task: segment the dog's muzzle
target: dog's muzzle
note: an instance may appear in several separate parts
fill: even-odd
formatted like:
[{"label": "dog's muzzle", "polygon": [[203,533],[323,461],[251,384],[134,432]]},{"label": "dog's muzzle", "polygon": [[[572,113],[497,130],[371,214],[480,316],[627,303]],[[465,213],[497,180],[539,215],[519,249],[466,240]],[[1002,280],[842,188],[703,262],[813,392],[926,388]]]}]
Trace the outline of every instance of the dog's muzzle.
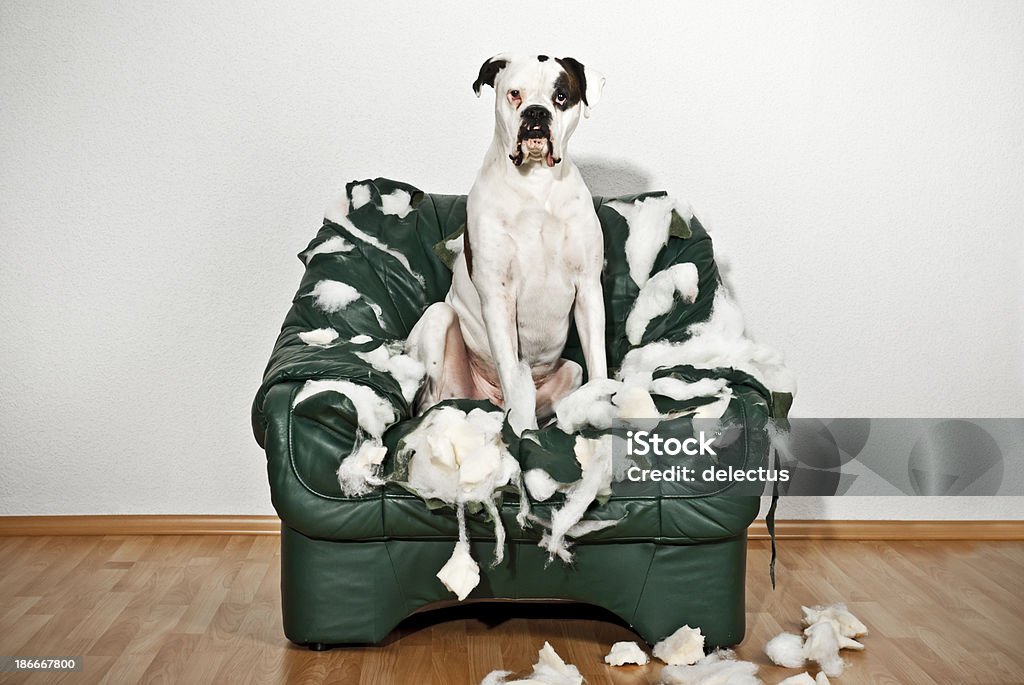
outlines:
[{"label": "dog's muzzle", "polygon": [[561,161],[553,156],[553,147],[550,130],[551,112],[542,106],[532,105],[524,109],[521,116],[515,151],[509,156],[515,166],[521,166],[528,157],[542,158],[550,168]]}]

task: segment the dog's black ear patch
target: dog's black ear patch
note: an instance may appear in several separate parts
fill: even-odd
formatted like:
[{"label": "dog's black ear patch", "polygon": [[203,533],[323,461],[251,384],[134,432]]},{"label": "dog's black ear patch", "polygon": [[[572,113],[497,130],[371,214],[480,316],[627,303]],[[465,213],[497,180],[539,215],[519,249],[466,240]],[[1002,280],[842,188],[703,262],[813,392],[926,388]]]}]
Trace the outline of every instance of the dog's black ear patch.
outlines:
[{"label": "dog's black ear patch", "polygon": [[565,73],[565,86],[569,94],[569,107],[582,100],[585,105],[589,105],[586,98],[587,85],[584,65],[572,57],[556,58],[556,60],[562,67]]},{"label": "dog's black ear patch", "polygon": [[491,58],[483,63],[481,67],[477,78],[472,85],[474,93],[479,96],[482,85],[494,87],[495,79],[499,71],[508,64],[508,60]]}]

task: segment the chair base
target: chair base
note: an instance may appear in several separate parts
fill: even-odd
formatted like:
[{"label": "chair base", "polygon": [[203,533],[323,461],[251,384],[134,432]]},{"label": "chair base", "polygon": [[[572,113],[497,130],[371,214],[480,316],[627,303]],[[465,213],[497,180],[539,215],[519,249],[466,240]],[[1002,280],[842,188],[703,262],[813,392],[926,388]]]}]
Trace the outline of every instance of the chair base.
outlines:
[{"label": "chair base", "polygon": [[[470,599],[560,599],[604,607],[624,620],[649,644],[654,644],[685,624],[701,627],[707,648],[737,645],[744,637],[746,530],[740,536],[690,544],[667,544],[649,541],[578,545],[573,567],[556,561],[547,566],[547,554],[531,542],[510,542],[502,565],[490,569],[487,564],[493,553],[493,541],[472,542],[473,555],[481,563],[481,582],[471,594]],[[317,652],[329,645],[379,643],[407,616],[434,603],[449,603],[455,598],[433,574],[447,562],[455,541],[434,539],[343,542],[313,539],[282,525],[282,612],[286,637]]]}]

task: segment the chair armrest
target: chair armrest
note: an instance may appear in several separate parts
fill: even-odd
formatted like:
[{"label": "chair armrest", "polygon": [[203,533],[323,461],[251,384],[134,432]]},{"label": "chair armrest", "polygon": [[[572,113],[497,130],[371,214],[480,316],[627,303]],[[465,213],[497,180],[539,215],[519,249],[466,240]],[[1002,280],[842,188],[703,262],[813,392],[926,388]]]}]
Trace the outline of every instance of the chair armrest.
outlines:
[{"label": "chair armrest", "polygon": [[333,473],[342,457],[350,451],[356,435],[357,413],[351,401],[343,395],[332,392],[318,393],[294,406],[294,400],[304,384],[297,382],[284,382],[273,385],[266,394],[261,414],[266,419],[264,441],[272,502],[281,520],[290,527],[310,536],[337,539],[378,539],[383,536],[382,491],[377,490],[364,497],[351,498],[342,496]]},{"label": "chair armrest", "polygon": [[367,387],[393,406],[399,417],[408,417],[411,413],[411,408],[402,395],[402,389],[397,380],[389,373],[379,370],[358,355],[375,349],[384,343],[380,339],[369,337],[367,342],[357,343],[350,340],[339,340],[325,347],[306,344],[298,335],[309,330],[296,325],[285,325],[279,336],[265,374],[263,382],[254,399],[251,411],[254,436],[261,447],[265,447],[268,419],[266,407],[267,394],[275,385],[283,383],[302,383],[312,380],[343,380]]}]

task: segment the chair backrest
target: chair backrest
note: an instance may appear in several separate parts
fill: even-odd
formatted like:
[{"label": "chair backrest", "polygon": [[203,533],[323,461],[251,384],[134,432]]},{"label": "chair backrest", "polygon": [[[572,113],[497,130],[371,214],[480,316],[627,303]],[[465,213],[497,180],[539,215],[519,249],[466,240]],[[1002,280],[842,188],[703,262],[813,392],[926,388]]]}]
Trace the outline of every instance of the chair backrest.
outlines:
[{"label": "chair backrest", "polygon": [[[404,339],[427,305],[443,299],[449,288],[452,276],[437,247],[463,227],[466,219],[466,196],[427,194],[407,184],[381,178],[349,183],[347,189],[351,211],[338,223],[326,220],[318,235],[299,256],[308,266],[294,302],[311,295],[321,280],[338,281],[352,286],[360,295],[360,300],[333,313],[310,307],[293,307],[297,328],[333,327],[343,338],[364,334]],[[699,295],[692,304],[677,297],[671,310],[649,322],[640,344],[656,340],[683,341],[689,325],[708,319],[719,279],[711,240],[696,218],[685,220],[673,211],[670,235],[653,260],[651,275],[681,263],[691,262],[697,268]],[[620,211],[636,202],[665,197],[663,192],[618,198],[593,198],[604,235],[606,264],[603,278],[609,367],[615,370],[630,347],[624,324],[640,290],[630,273],[627,245],[631,227]],[[572,329],[564,356],[582,363],[582,354],[576,332]]]}]

